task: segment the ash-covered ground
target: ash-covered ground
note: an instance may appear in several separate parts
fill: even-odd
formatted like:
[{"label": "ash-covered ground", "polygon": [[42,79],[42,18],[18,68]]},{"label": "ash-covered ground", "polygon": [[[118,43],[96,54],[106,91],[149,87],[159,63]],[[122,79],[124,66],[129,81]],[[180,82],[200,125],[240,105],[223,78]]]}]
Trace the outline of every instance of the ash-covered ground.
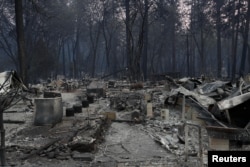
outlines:
[{"label": "ash-covered ground", "polygon": [[[78,85],[70,89],[62,89],[54,88],[62,95],[63,115],[61,122],[54,124],[46,124],[39,126],[34,125],[35,109],[35,104],[31,107],[29,101],[21,101],[4,112],[5,127],[6,133],[5,137],[6,143],[6,158],[8,166],[21,166],[25,167],[42,166],[65,166],[116,167],[161,167],[166,166],[171,167],[186,166],[199,167],[202,165],[207,165],[208,135],[204,125],[197,119],[190,119],[187,112],[183,120],[183,105],[182,100],[176,101],[174,105],[166,105],[166,97],[169,97],[171,90],[166,82],[146,83],[141,83],[133,85],[121,81],[103,82],[100,83],[96,82],[90,91],[85,85]],[[25,95],[34,103],[34,99],[43,97],[44,86],[41,86],[43,91]],[[76,105],[81,105],[81,111],[75,112],[73,117],[66,114],[66,110]],[[184,124],[189,124],[188,132],[185,137]],[[198,110],[185,105],[186,111],[191,110]],[[197,133],[200,127],[201,134]],[[92,99],[88,101],[89,95]]]}]

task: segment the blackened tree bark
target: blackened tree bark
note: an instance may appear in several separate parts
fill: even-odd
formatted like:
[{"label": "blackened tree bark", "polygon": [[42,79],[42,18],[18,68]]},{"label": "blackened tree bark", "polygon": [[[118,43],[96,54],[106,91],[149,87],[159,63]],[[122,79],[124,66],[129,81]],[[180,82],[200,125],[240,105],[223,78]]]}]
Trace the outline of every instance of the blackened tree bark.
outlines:
[{"label": "blackened tree bark", "polygon": [[144,17],[145,21],[144,19],[144,32],[143,36],[144,36],[143,40],[144,38],[143,43],[143,62],[142,66],[143,70],[144,80],[147,80],[147,63],[148,51],[148,47],[147,49],[148,45],[148,10],[149,6],[148,4],[148,0],[144,0],[144,8],[145,12]]},{"label": "blackened tree bark", "polygon": [[126,52],[127,62],[127,66],[129,71],[129,75],[131,75],[128,77],[131,77],[132,71],[131,52],[131,43],[130,28],[130,0],[125,0],[126,17],[125,23],[126,25]]},{"label": "blackened tree bark", "polygon": [[27,76],[26,60],[25,49],[25,38],[24,33],[23,16],[23,11],[22,0],[15,0],[15,5],[16,23],[17,41],[18,49],[19,67],[19,71],[24,83],[27,84],[28,79]]},{"label": "blackened tree bark", "polygon": [[190,76],[190,58],[189,45],[189,37],[187,33],[186,38],[186,47],[187,61],[187,75]]},{"label": "blackened tree bark", "polygon": [[90,34],[90,38],[92,53],[92,59],[91,72],[91,76],[94,77],[95,75],[96,67],[96,63],[97,53],[99,41],[101,29],[101,23],[96,23],[98,24],[96,28],[96,30],[97,31],[93,32],[94,31],[93,28],[94,30],[92,23],[90,23],[90,31],[89,29]]},{"label": "blackened tree bark", "polygon": [[63,75],[66,76],[66,59],[65,46],[65,42],[63,39],[62,43],[62,47],[63,61]]},{"label": "blackened tree bark", "polygon": [[74,71],[73,76],[74,74],[74,78],[76,78],[80,77],[80,66],[79,68],[80,64],[80,42],[81,30],[80,30],[82,25],[81,22],[81,2],[82,1],[78,0],[76,2],[76,22],[74,35],[75,37],[75,44],[73,52],[73,64],[74,68],[73,66]]},{"label": "blackened tree bark", "polygon": [[75,49],[75,63],[74,61],[75,65],[74,63],[75,68],[74,75],[75,78],[79,78],[80,68],[79,69],[80,63],[80,24],[78,21],[77,25],[76,29],[77,28],[76,32],[75,36],[76,34]]},{"label": "blackened tree bark", "polygon": [[68,54],[67,52],[69,64],[69,70],[68,68],[70,76],[74,76],[74,68],[73,63],[74,59],[73,61],[74,57],[72,60],[71,55],[72,55],[71,52],[71,43],[69,40],[67,43],[67,50]]},{"label": "blackened tree bark", "polygon": [[247,6],[248,6],[246,17],[246,21],[245,26],[243,32],[243,47],[242,51],[241,64],[240,68],[239,73],[241,76],[244,75],[245,68],[245,64],[247,51],[249,31],[250,14],[250,0],[247,0],[247,4],[248,2]]},{"label": "blackened tree bark", "polygon": [[200,40],[201,44],[200,48],[201,46],[200,50],[201,64],[201,73],[204,74],[205,74],[206,70],[205,55],[204,50],[205,42],[204,35],[204,31],[203,27],[201,27],[200,34]]},{"label": "blackened tree bark", "polygon": [[[177,14],[176,12],[172,12],[171,15],[171,22],[172,20],[171,27],[171,37],[172,43],[171,41],[172,47],[172,72],[176,72],[176,25],[175,27],[176,23],[176,16],[177,18],[176,14]],[[173,11],[176,11],[177,10],[176,3],[174,0],[171,0],[171,5],[173,9]]]},{"label": "blackened tree bark", "polygon": [[[236,4],[234,2],[233,6],[234,5],[233,7],[234,9],[233,13],[236,13],[236,9],[237,10],[238,15],[236,16],[234,16],[232,24],[232,30],[233,28],[232,33],[232,71],[231,76],[232,74],[232,79],[235,79],[236,71],[236,65],[237,63],[236,56],[237,58],[238,40],[239,25],[240,21],[239,17],[240,15],[240,5],[236,8]],[[240,3],[241,0],[239,0],[238,3]]]},{"label": "blackened tree bark", "polygon": [[175,25],[173,25],[172,40],[172,72],[176,72],[176,38],[175,29]]},{"label": "blackened tree bark", "polygon": [[223,1],[215,1],[216,3],[216,25],[217,41],[217,77],[221,77],[222,60],[221,55],[221,8],[223,4]]},{"label": "blackened tree bark", "polygon": [[248,49],[247,58],[249,66],[248,67],[248,71],[250,71],[250,46],[248,42]]},{"label": "blackened tree bark", "polygon": [[[204,9],[204,5],[202,0],[196,0],[198,1],[194,1],[194,2],[191,9],[191,29],[190,29],[194,44],[195,44],[198,51],[198,53],[200,56],[199,75],[202,74],[204,74],[206,71],[206,64],[205,59],[206,61],[205,54],[205,37],[206,31],[205,33],[206,23],[206,16],[203,9]],[[195,64],[193,63],[195,68],[196,68]],[[193,53],[195,54],[195,50]],[[199,35],[198,33],[199,31]],[[198,21],[195,21],[196,20]],[[195,58],[194,59],[195,61]]]},{"label": "blackened tree bark", "polygon": [[114,23],[115,13],[116,6],[114,1],[112,1],[112,7],[110,10],[108,2],[103,1],[103,15],[101,23],[102,25],[102,32],[105,45],[105,50],[106,64],[105,73],[113,73],[115,72],[113,66],[116,65],[114,59],[113,51],[117,45],[113,42],[115,39],[117,27],[116,26]]}]

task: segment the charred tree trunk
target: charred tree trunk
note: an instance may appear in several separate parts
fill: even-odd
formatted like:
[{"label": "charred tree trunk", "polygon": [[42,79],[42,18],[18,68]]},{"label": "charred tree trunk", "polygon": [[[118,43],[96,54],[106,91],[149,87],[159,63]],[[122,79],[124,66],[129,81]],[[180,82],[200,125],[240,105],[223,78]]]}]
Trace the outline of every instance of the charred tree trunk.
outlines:
[{"label": "charred tree trunk", "polygon": [[244,74],[245,68],[245,64],[247,52],[248,40],[249,29],[250,15],[250,0],[247,1],[248,5],[246,6],[248,6],[246,18],[246,21],[243,33],[243,47],[242,51],[241,64],[239,72],[239,73],[242,77]]},{"label": "charred tree trunk", "polygon": [[177,40],[176,35],[176,13],[175,11],[177,10],[176,3],[174,0],[171,0],[171,6],[172,6],[174,10],[171,15],[172,19],[171,27],[172,35],[172,40],[171,38],[172,42],[172,71],[175,72],[176,72],[176,38]]},{"label": "charred tree trunk", "polygon": [[189,37],[187,33],[186,38],[186,46],[187,60],[187,76],[190,76],[190,58],[189,45]]},{"label": "charred tree trunk", "polygon": [[74,68],[71,56],[71,54],[70,41],[68,41],[67,44],[68,57],[69,65],[69,70],[68,68],[71,77],[73,77],[74,73],[73,72],[73,68]]},{"label": "charred tree trunk", "polygon": [[76,78],[76,71],[77,67],[75,66],[77,66],[76,59],[76,47],[75,49],[76,45],[73,41],[72,43],[73,52],[72,57],[72,77],[75,78]]},{"label": "charred tree trunk", "polygon": [[217,13],[216,20],[216,25],[217,41],[217,77],[219,77],[220,79],[221,75],[222,62],[221,53],[221,8],[222,4],[221,1],[216,1],[216,15]]},{"label": "charred tree trunk", "polygon": [[25,47],[25,37],[24,33],[23,16],[23,7],[22,0],[15,0],[15,5],[16,23],[17,41],[18,49],[19,67],[20,73],[24,83],[27,84],[28,80],[27,75],[26,61],[26,57],[25,52],[26,54]]},{"label": "charred tree trunk", "polygon": [[146,82],[147,78],[147,67],[148,51],[148,8],[149,8],[148,4],[148,0],[144,0],[145,5],[144,3],[145,8],[144,6],[145,13],[144,16],[145,14],[144,19],[145,19],[144,24],[144,37],[143,44],[144,42],[143,46],[144,44],[143,49],[143,66],[142,64],[144,79]]},{"label": "charred tree trunk", "polygon": [[80,69],[80,32],[79,28],[80,30],[80,25],[78,25],[77,28],[76,36],[75,51],[75,68],[74,75],[77,79],[79,77]]},{"label": "charred tree trunk", "polygon": [[[172,37],[172,72],[176,72],[176,36],[175,31],[175,27],[173,24],[174,27],[173,26],[173,30],[172,34],[173,32]],[[176,23],[172,23],[174,24]]]},{"label": "charred tree trunk", "polygon": [[237,62],[236,58],[237,56],[237,52],[238,46],[237,48],[238,42],[238,32],[239,26],[237,23],[236,28],[236,29],[234,33],[232,39],[233,37],[232,42],[232,79],[235,79],[236,73],[236,66]]},{"label": "charred tree trunk", "polygon": [[65,47],[65,43],[63,40],[62,47],[63,61],[63,75],[66,76],[66,60]]},{"label": "charred tree trunk", "polygon": [[[236,71],[236,66],[237,62],[236,61],[238,45],[238,38],[239,24],[240,20],[239,22],[240,7],[237,8],[238,12],[238,16],[235,18],[234,19],[232,25],[233,23],[232,28],[233,26],[232,39],[232,79],[235,79]],[[239,1],[240,3],[240,0]],[[234,7],[235,9],[235,6]]]},{"label": "charred tree trunk", "polygon": [[92,56],[91,74],[92,77],[94,77],[96,69],[96,62],[97,52],[99,40],[100,35],[101,27],[100,23],[98,23],[97,28],[97,32],[95,33],[91,32],[93,31],[91,27],[93,26],[90,26],[90,37],[92,48],[93,53]]},{"label": "charred tree trunk", "polygon": [[248,43],[248,63],[249,67],[248,65],[248,71],[250,71],[250,45]]},{"label": "charred tree trunk", "polygon": [[200,38],[201,43],[201,47],[200,52],[201,50],[200,54],[201,60],[201,73],[204,74],[205,74],[206,70],[205,56],[204,49],[204,44],[205,46],[204,42],[205,44],[204,34],[203,27],[201,27]]},{"label": "charred tree trunk", "polygon": [[130,0],[125,0],[126,17],[125,23],[126,25],[126,52],[127,62],[127,66],[129,71],[129,75],[130,75],[129,77],[131,81],[132,68],[132,64],[131,59],[132,59],[131,54],[131,43],[130,28]]}]

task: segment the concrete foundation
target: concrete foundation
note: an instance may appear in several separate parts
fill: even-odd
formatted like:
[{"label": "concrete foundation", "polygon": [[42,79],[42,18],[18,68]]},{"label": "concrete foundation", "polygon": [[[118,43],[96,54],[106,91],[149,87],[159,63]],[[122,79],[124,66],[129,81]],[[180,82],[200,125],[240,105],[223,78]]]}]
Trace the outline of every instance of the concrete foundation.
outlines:
[{"label": "concrete foundation", "polygon": [[40,125],[55,124],[62,121],[63,114],[62,98],[58,97],[56,98],[41,98],[35,99],[35,107],[34,124],[36,125]]}]

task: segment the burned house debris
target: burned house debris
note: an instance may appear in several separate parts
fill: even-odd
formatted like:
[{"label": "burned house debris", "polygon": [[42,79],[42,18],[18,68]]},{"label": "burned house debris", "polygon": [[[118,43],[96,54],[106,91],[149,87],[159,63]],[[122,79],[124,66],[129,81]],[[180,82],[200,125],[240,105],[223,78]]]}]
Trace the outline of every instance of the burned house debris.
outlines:
[{"label": "burned house debris", "polygon": [[[17,85],[20,91],[22,87],[26,89],[20,80],[12,72],[13,82],[7,81],[7,73],[1,74],[1,103],[3,119],[10,121],[5,123],[6,133],[1,132],[1,140],[5,141],[6,148],[1,147],[1,157],[7,160],[0,162],[6,164],[13,166],[109,166],[185,166],[207,166],[207,151],[212,150],[249,150],[250,138],[250,121],[249,104],[250,96],[249,85],[245,82],[238,87],[230,82],[224,81],[205,81],[187,78],[179,79],[168,77],[161,81],[140,83],[131,83],[125,80],[104,80],[92,79],[53,81],[37,85],[30,85],[30,88],[36,88],[37,92],[26,90],[25,98],[32,99],[33,106],[28,106],[26,101],[19,98],[17,104],[6,109],[4,99]],[[7,156],[3,153],[4,149]]]}]

